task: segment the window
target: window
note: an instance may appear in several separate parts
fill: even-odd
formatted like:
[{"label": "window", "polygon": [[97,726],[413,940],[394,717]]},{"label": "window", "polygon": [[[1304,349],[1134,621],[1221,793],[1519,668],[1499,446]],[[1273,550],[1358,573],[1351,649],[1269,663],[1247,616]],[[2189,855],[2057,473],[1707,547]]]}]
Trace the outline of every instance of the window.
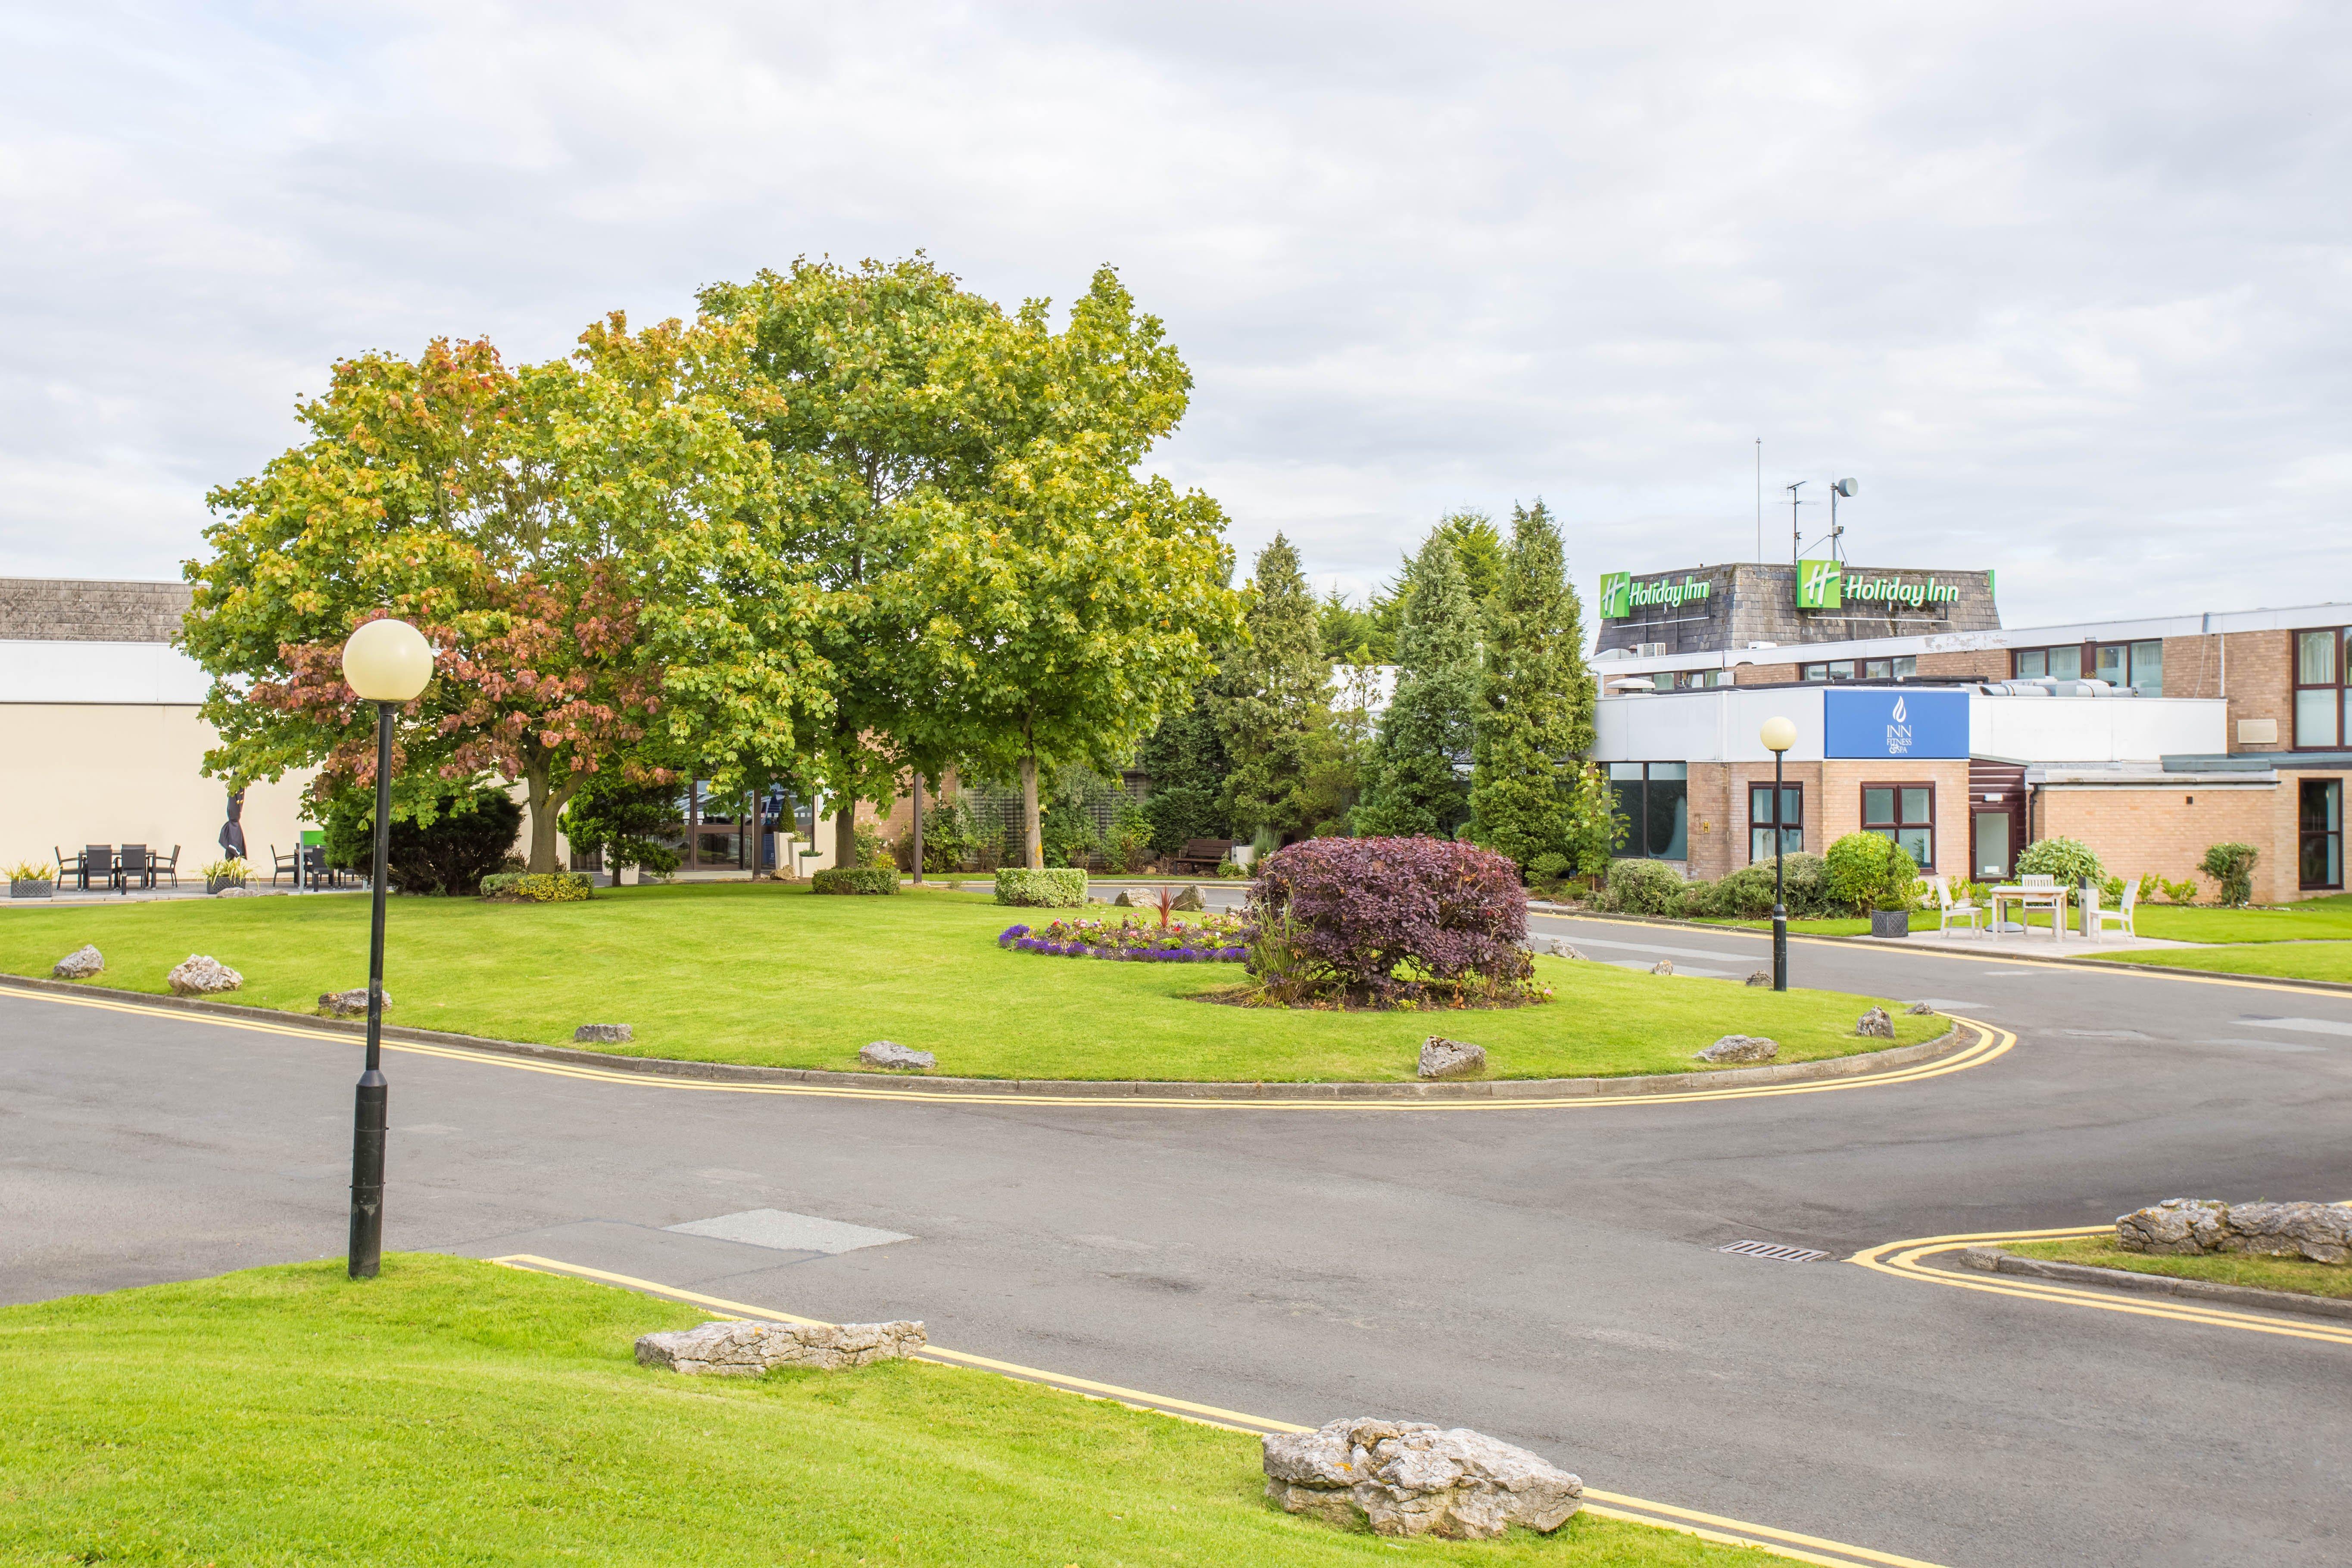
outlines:
[{"label": "window", "polygon": [[1934,785],[1920,784],[1865,784],[1862,789],[1862,829],[1881,834],[1904,848],[1923,872],[1934,867]]},{"label": "window", "polygon": [[2125,643],[2090,644],[2012,650],[2013,679],[2075,679],[2089,677],[2148,696],[2162,696],[2162,641],[2157,638]]},{"label": "window", "polygon": [[1909,678],[1916,674],[1916,656],[1903,656],[1894,658],[1857,661],[1848,660],[1814,663],[1801,667],[1801,679],[1807,681],[1845,681],[1856,679],[1890,679]]},{"label": "window", "polygon": [[2343,887],[2342,833],[2342,781],[2334,779],[2304,779],[2299,784],[2300,888],[2306,889],[2332,889]]},{"label": "window", "polygon": [[1687,763],[1613,763],[1609,764],[1610,780],[1618,809],[1627,820],[1627,830],[1617,849],[1620,857],[1682,860],[1687,859]]},{"label": "window", "polygon": [[[1773,785],[1759,784],[1748,787],[1748,814],[1751,863],[1768,861],[1774,858]],[[1781,787],[1780,828],[1783,850],[1790,855],[1802,852],[1802,784],[1784,784]]]},{"label": "window", "polygon": [[1655,678],[1658,689],[1702,689],[1732,686],[1731,670],[1718,668],[1662,673]]},{"label": "window", "polygon": [[2345,691],[2347,631],[2340,629],[2301,631],[2294,634],[2294,723],[2293,745],[2299,750],[2336,749],[2352,731],[2345,721],[2345,708],[2352,694]]}]

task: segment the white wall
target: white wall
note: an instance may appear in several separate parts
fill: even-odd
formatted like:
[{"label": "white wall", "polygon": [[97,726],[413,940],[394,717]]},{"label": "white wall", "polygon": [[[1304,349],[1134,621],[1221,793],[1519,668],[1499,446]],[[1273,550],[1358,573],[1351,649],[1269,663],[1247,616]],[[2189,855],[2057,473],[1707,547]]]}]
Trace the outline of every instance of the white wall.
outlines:
[{"label": "white wall", "polygon": [[193,659],[167,644],[80,641],[0,641],[0,703],[140,704],[198,704],[208,691],[209,679]]},{"label": "white wall", "polygon": [[1989,696],[1979,694],[1970,700],[1970,752],[1975,755],[2039,763],[2089,763],[2154,760],[2168,754],[2219,754],[2228,751],[2225,701],[2187,699]]},{"label": "white wall", "polygon": [[1768,718],[1786,717],[1798,727],[1798,742],[1788,754],[1789,761],[1818,761],[1822,757],[1823,687],[1761,689],[1717,688],[1695,691],[1602,699],[1596,703],[1595,761],[1771,761],[1771,753],[1762,746],[1759,732]]}]

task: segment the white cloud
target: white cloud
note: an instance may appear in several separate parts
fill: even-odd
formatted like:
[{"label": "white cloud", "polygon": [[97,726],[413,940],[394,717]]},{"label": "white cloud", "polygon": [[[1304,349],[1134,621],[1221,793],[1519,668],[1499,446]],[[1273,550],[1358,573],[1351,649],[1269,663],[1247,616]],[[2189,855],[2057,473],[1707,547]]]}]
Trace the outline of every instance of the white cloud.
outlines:
[{"label": "white cloud", "polygon": [[582,324],[615,305],[642,319],[688,310],[694,287],[807,254],[898,256],[921,247],[996,298],[1069,297],[1109,260],[1187,353],[1198,382],[1192,417],[1160,465],[1223,500],[1244,553],[1286,529],[1319,582],[1370,588],[1445,507],[1546,497],[1569,523],[1578,574],[1748,557],[1755,549],[1753,437],[1764,437],[1767,553],[1786,541],[1780,484],[1853,472],[1865,488],[1843,517],[1858,560],[2000,568],[2013,624],[2080,614],[2084,595],[2113,614],[2352,595],[2333,542],[2352,497],[2341,438],[2352,368],[2347,17],[2326,5],[1914,7],[1238,5],[285,5],[205,9],[95,5],[11,12],[1,118],[0,571],[163,575],[197,548],[206,488],[251,471],[294,436],[289,408],[340,353],[488,331],[516,359],[562,353]]}]

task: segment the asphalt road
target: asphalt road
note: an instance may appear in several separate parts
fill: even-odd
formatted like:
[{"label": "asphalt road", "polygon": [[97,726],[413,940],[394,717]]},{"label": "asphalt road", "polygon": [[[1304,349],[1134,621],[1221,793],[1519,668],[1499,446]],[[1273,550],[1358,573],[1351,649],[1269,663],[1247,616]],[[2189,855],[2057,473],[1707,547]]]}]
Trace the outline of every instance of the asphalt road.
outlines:
[{"label": "asphalt road", "polygon": [[[1985,1066],[1915,1083],[1767,1099],[1539,1110],[1062,1108],[885,1103],[588,1082],[480,1063],[394,1053],[388,1246],[497,1256],[524,1251],[828,1319],[923,1318],[940,1344],[1289,1421],[1384,1413],[1474,1426],[1537,1449],[1603,1488],[1948,1564],[2338,1564],[2352,1558],[2352,1349],[1940,1288],[1832,1262],[1782,1264],[1715,1250],[1745,1238],[1845,1253],[1901,1237],[2094,1223],[2166,1195],[2352,1198],[2352,997],[2034,964],[1800,942],[1798,983],[1944,1005],[2017,1032],[2020,1045]],[[0,997],[0,1298],[24,1300],[341,1252],[355,1047],[16,995]],[[1762,962],[1763,939],[1731,932],[1542,919],[1600,960],[1743,974]],[[678,1233],[664,1227],[764,1207],[891,1230],[914,1238],[827,1256]]]}]

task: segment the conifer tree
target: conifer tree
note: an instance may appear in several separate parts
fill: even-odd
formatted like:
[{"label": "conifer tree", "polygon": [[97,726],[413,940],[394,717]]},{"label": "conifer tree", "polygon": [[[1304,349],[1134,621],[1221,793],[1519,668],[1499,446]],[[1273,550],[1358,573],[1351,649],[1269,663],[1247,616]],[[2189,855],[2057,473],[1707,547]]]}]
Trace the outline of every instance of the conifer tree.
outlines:
[{"label": "conifer tree", "polygon": [[1312,827],[1317,803],[1308,783],[1328,721],[1328,665],[1321,654],[1317,602],[1309,590],[1294,547],[1279,533],[1257,558],[1244,613],[1245,644],[1233,651],[1216,681],[1211,705],[1229,763],[1226,785],[1227,816],[1237,836],[1267,829],[1277,836],[1303,834]]},{"label": "conifer tree", "polygon": [[1432,533],[1412,567],[1398,634],[1399,674],[1396,693],[1382,715],[1373,752],[1371,780],[1356,818],[1359,830],[1371,835],[1449,837],[1465,812],[1456,761],[1472,748],[1474,714],[1481,689],[1475,614],[1452,533],[1443,527]]},{"label": "conifer tree", "polygon": [[1224,788],[1228,768],[1224,750],[1212,714],[1210,691],[1204,685],[1190,707],[1170,714],[1137,752],[1137,763],[1149,776],[1150,794],[1143,809],[1150,826],[1150,846],[1161,854],[1178,855],[1191,839],[1231,837]]},{"label": "conifer tree", "polygon": [[1477,705],[1471,804],[1476,840],[1527,867],[1538,855],[1557,854],[1573,863],[1580,859],[1570,800],[1579,759],[1593,743],[1594,689],[1583,659],[1580,599],[1567,578],[1563,542],[1541,499],[1529,507],[1514,507],[1512,541],[1488,611],[1482,692]]}]

